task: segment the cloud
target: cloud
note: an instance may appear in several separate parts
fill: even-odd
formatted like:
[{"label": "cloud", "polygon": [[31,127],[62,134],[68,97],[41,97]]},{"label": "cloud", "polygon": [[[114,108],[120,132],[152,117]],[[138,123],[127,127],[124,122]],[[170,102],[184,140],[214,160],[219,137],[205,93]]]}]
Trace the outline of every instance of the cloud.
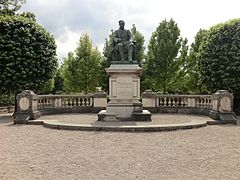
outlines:
[{"label": "cloud", "polygon": [[87,32],[94,44],[99,46],[99,49],[102,48],[105,40],[108,36],[111,29],[118,29],[118,19],[125,19],[127,29],[131,28],[132,24],[135,24],[138,30],[144,34],[147,46],[147,43],[152,33],[162,20],[172,18],[177,22],[183,37],[187,37],[191,43],[192,42],[197,31],[201,28],[207,29],[213,25],[227,20],[233,18],[238,18],[240,14],[238,9],[240,4],[239,0],[224,1],[208,0],[186,0],[182,1],[176,0],[130,0],[132,1],[126,0],[117,1],[111,0],[27,0],[27,3],[23,7],[23,11],[31,11],[36,15],[38,23],[42,25],[55,36],[58,47],[58,57],[66,56],[68,51],[74,51],[76,44],[83,32]]},{"label": "cloud", "polygon": [[79,38],[83,32],[80,31],[76,32],[72,31],[67,27],[62,28],[64,29],[63,33],[56,38],[57,50],[58,57],[60,61],[71,51],[72,53],[77,48],[78,42],[80,38]]}]

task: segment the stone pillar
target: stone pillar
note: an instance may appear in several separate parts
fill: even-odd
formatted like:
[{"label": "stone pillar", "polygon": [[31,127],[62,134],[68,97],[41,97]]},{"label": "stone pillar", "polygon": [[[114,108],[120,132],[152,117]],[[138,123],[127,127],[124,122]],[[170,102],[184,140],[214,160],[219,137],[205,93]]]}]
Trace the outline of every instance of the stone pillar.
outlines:
[{"label": "stone pillar", "polygon": [[188,103],[188,107],[196,107],[196,98],[190,97],[187,99]]},{"label": "stone pillar", "polygon": [[212,95],[212,110],[210,113],[210,117],[216,120],[229,121],[236,123],[236,116],[233,111],[233,100],[234,96],[226,90],[218,90],[217,92]]},{"label": "stone pillar", "polygon": [[103,91],[99,91],[93,95],[94,98],[93,103],[93,107],[105,107],[106,109],[107,105],[107,94]]},{"label": "stone pillar", "polygon": [[148,108],[155,108],[157,106],[156,101],[156,93],[151,90],[145,90],[147,91],[143,92],[142,97],[142,102],[144,109],[145,107]]},{"label": "stone pillar", "polygon": [[17,97],[17,110],[14,116],[14,123],[17,124],[21,124],[25,123],[29,120],[33,120],[39,118],[40,116],[40,114],[37,108],[38,101],[38,97],[37,96],[33,91],[29,90],[25,90],[20,93],[22,94],[18,94]]}]

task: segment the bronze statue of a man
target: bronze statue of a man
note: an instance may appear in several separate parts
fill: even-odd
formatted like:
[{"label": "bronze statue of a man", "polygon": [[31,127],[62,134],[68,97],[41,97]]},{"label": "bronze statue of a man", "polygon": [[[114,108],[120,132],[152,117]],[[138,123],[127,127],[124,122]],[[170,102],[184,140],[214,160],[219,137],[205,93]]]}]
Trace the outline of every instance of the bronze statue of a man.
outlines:
[{"label": "bronze statue of a man", "polygon": [[[128,61],[132,62],[133,60],[133,55],[134,45],[132,41],[132,35],[130,31],[125,29],[124,30],[125,22],[122,20],[120,20],[119,23],[119,29],[114,32],[113,35],[114,49],[120,56],[120,60],[123,61]],[[125,57],[125,52],[127,52],[127,57]]]}]

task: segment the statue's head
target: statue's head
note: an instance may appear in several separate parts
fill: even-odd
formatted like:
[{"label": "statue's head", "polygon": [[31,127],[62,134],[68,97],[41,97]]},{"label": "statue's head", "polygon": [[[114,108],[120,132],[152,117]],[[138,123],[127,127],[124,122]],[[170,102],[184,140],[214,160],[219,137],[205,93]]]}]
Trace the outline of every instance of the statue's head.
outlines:
[{"label": "statue's head", "polygon": [[124,20],[119,20],[119,25],[121,29],[123,29],[125,24]]}]

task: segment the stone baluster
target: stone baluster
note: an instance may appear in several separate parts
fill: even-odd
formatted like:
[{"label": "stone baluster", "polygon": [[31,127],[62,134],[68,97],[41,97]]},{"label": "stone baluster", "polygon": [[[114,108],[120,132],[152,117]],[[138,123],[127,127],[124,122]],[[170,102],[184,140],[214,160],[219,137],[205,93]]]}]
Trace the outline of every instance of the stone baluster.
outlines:
[{"label": "stone baluster", "polygon": [[180,106],[181,108],[182,104],[181,97],[178,97],[178,106]]},{"label": "stone baluster", "polygon": [[73,105],[74,107],[77,106],[77,100],[76,99],[78,98],[74,97],[73,100]]},{"label": "stone baluster", "polygon": [[205,100],[205,98],[202,98],[202,107],[204,108],[206,103]]},{"label": "stone baluster", "polygon": [[171,107],[175,106],[173,105],[174,101],[173,103],[174,100],[173,97],[170,97],[170,107]]},{"label": "stone baluster", "polygon": [[38,108],[42,108],[42,100],[40,98],[38,101]]},{"label": "stone baluster", "polygon": [[65,107],[66,107],[66,97],[63,97],[62,100],[62,106]]},{"label": "stone baluster", "polygon": [[160,98],[157,98],[159,102],[160,103],[156,105],[163,106],[164,104],[164,99],[162,97],[158,97]]},{"label": "stone baluster", "polygon": [[183,103],[182,102],[183,106],[182,104],[183,107],[187,107],[187,100],[184,96],[182,99]]},{"label": "stone baluster", "polygon": [[164,99],[164,107],[167,107],[168,106],[168,102],[169,100],[168,99],[170,98],[166,97]]},{"label": "stone baluster", "polygon": [[208,104],[207,108],[210,108],[211,106],[211,99],[208,98]]}]

